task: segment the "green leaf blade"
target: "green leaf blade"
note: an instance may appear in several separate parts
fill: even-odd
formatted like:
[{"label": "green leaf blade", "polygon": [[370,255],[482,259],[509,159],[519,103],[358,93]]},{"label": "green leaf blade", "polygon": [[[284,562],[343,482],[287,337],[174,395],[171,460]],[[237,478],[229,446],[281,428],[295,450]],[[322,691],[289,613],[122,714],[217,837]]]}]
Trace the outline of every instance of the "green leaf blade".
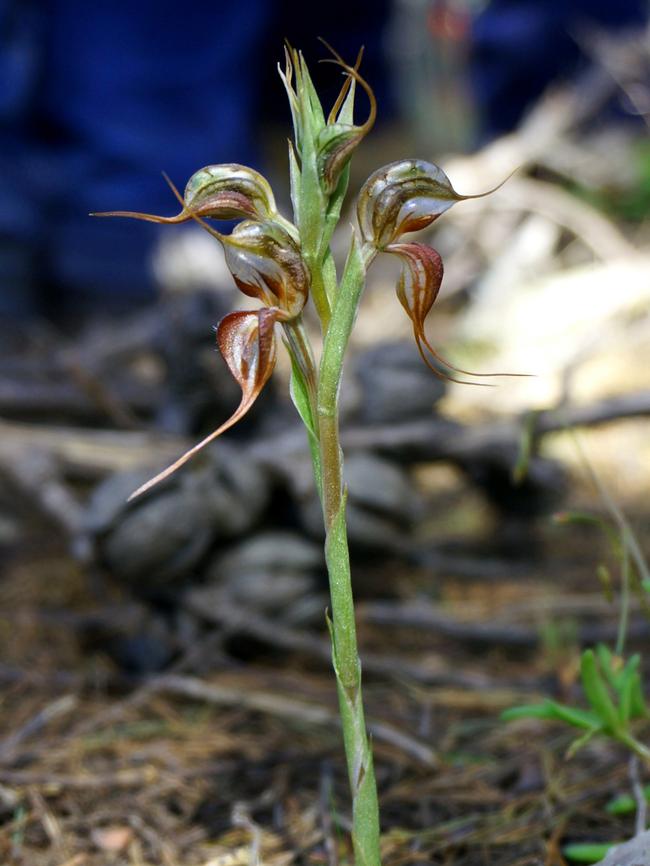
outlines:
[{"label": "green leaf blade", "polygon": [[581,678],[583,687],[588,700],[594,712],[601,720],[610,733],[617,735],[620,731],[620,723],[618,713],[597,664],[594,652],[590,649],[583,651],[581,661]]}]

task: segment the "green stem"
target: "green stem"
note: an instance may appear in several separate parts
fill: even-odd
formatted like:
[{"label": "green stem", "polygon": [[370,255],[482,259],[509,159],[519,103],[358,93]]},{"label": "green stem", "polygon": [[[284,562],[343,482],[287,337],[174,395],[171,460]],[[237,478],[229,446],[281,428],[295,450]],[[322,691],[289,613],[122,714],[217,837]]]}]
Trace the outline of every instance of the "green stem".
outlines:
[{"label": "green stem", "polygon": [[353,810],[353,825],[352,838],[357,866],[380,866],[378,799],[371,750],[366,730],[361,689],[361,667],[358,652],[345,515],[345,493],[342,481],[342,456],[339,439],[338,394],[344,356],[365,278],[365,265],[354,240],[325,338],[321,362],[317,410],[322,480],[322,498],[326,537],[326,559],[329,577],[332,614],[330,626],[334,667],[336,676]]},{"label": "green stem", "polygon": [[621,588],[621,595],[619,625],[615,650],[617,655],[622,656],[624,651],[628,628],[629,620],[630,594],[630,562],[629,547],[627,541],[627,532],[623,531],[622,536]]},{"label": "green stem", "polygon": [[650,765],[650,750],[643,744],[638,741],[635,737],[630,734],[625,734],[618,737],[619,741],[625,745],[635,755],[645,762],[646,766]]}]

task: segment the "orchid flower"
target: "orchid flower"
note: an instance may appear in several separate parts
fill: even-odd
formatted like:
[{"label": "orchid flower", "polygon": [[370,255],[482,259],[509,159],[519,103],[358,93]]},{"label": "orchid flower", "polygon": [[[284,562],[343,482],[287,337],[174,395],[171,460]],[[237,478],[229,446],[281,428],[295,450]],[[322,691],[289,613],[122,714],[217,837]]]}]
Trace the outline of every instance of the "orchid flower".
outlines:
[{"label": "orchid flower", "polygon": [[129,217],[151,222],[173,224],[186,222],[195,217],[208,217],[220,220],[225,220],[246,218],[265,219],[277,216],[277,210],[272,190],[267,180],[258,172],[248,167],[233,163],[207,166],[194,173],[186,184],[185,192],[181,200],[182,209],[179,214],[169,217],[126,211],[116,211],[93,214],[97,216]]},{"label": "orchid flower", "polygon": [[222,319],[216,329],[217,345],[233,376],[241,387],[242,397],[238,407],[228,420],[185,453],[171,465],[130,494],[129,501],[141,495],[172,474],[212,441],[236,424],[250,409],[273,372],[276,360],[276,346],[273,330],[279,311],[273,308],[263,308],[253,312],[241,311],[229,314]]},{"label": "orchid flower", "polygon": [[[95,214],[99,216],[119,216],[164,223],[179,223],[193,219],[220,241],[224,248],[226,262],[236,284],[243,294],[260,300],[265,306],[255,312],[234,312],[223,318],[216,329],[217,345],[233,376],[242,390],[241,402],[231,417],[171,465],[137,489],[128,499],[134,499],[168,477],[206,446],[237,423],[251,408],[273,371],[276,359],[275,324],[282,323],[288,326],[299,319],[308,297],[309,276],[297,243],[292,236],[297,234],[295,227],[278,215],[271,186],[257,171],[235,164],[209,166],[195,173],[189,180],[183,198],[168,178],[168,183],[183,207],[176,217],[164,217],[133,212],[114,212]],[[253,216],[258,218],[241,221],[228,236],[205,223],[204,217],[219,219],[239,219]],[[295,346],[296,335],[291,332],[286,337]],[[296,361],[305,367],[306,358],[298,357]]]},{"label": "orchid flower", "polygon": [[[426,364],[438,375],[457,381],[446,370],[459,370],[436,353],[425,332],[425,321],[440,290],[444,270],[439,254],[426,244],[401,240],[404,234],[427,227],[456,202],[475,197],[458,194],[443,171],[433,164],[414,159],[398,161],[375,172],[361,189],[357,209],[360,233],[353,229],[346,262],[337,270],[330,244],[340,216],[348,184],[350,158],[374,124],[377,107],[372,89],[359,72],[361,51],[351,67],[332,48],[330,61],[341,69],[346,78],[327,118],[301,53],[287,47],[281,77],[287,92],[294,129],[294,141],[289,143],[289,169],[293,222],[279,213],[269,182],[255,170],[238,164],[210,165],[192,175],[182,197],[169,182],[182,207],[178,214],[170,217],[128,212],[105,214],[171,224],[195,221],[223,245],[226,263],[240,292],[260,302],[258,310],[231,312],[216,327],[217,344],[242,393],[239,406],[228,420],[135,492],[131,498],[148,491],[245,416],[272,374],[276,361],[276,326],[282,328],[292,367],[290,395],[305,426],[326,530],[325,556],[330,580],[332,657],[338,692],[352,801],[352,837],[356,864],[380,866],[380,830],[372,751],[365,726],[345,518],[346,499],[338,424],[340,386],[344,359],[370,264],[381,251],[397,256],[403,265],[396,293],[412,324],[417,348]],[[322,350],[318,364],[302,321],[304,308],[311,297],[321,326]],[[354,123],[354,103],[357,87],[364,91],[370,106],[363,124]],[[208,220],[239,220],[230,234],[221,234]]]},{"label": "orchid flower", "polygon": [[403,264],[397,288],[398,299],[411,320],[417,348],[425,363],[438,377],[462,384],[486,385],[486,383],[466,382],[455,378],[431,362],[427,353],[446,368],[465,375],[482,377],[521,375],[526,374],[476,373],[459,368],[443,358],[432,346],[425,333],[425,320],[439,293],[443,276],[443,262],[437,251],[422,243],[405,243],[400,241],[401,235],[426,228],[457,202],[487,196],[501,185],[481,194],[465,195],[457,193],[446,175],[437,165],[420,160],[402,160],[390,164],[374,172],[365,183],[358,197],[357,214],[362,237],[367,244],[378,252],[386,252],[398,256]]}]

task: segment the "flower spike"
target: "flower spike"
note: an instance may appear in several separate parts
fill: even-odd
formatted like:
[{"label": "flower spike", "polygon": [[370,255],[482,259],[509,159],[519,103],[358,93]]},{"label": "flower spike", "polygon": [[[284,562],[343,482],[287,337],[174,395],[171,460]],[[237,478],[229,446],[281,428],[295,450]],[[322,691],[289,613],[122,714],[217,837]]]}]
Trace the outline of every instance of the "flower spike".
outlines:
[{"label": "flower spike", "polygon": [[276,359],[276,349],[274,327],[278,317],[278,310],[264,308],[257,311],[245,311],[233,312],[222,319],[216,330],[217,344],[233,376],[242,389],[241,402],[231,417],[218,428],[189,450],[170,466],[141,486],[129,498],[129,502],[144,493],[176,471],[207,445],[238,422],[251,408],[273,371]]},{"label": "flower spike", "polygon": [[272,190],[267,180],[255,170],[235,163],[206,166],[193,174],[186,185],[184,197],[180,199],[182,207],[181,213],[171,217],[124,211],[116,211],[93,214],[97,216],[107,216],[128,217],[156,223],[176,224],[186,222],[195,217],[209,217],[220,220],[249,218],[260,219],[268,219],[278,215]]},{"label": "flower spike", "polygon": [[[400,257],[401,271],[397,287],[397,297],[408,315],[420,356],[436,376],[456,382],[478,375],[455,367],[439,355],[427,338],[425,324],[442,284],[443,266],[439,253],[424,244],[403,242],[402,235],[428,226],[457,201],[481,197],[458,194],[440,167],[414,158],[395,162],[374,173],[362,187],[357,207],[360,233],[353,226],[347,257],[339,273],[332,248],[348,187],[352,154],[376,121],[375,93],[359,72],[363,50],[350,66],[332,48],[329,60],[342,70],[341,88],[328,115],[324,110],[303,55],[286,43],[284,67],[278,70],[289,100],[295,140],[289,143],[289,169],[293,223],[278,213],[269,183],[257,172],[237,164],[206,166],[190,178],[183,196],[169,183],[180,204],[180,214],[169,217],[119,211],[100,215],[125,216],[160,223],[196,222],[223,245],[227,264],[239,289],[262,305],[261,310],[233,312],[222,319],[216,330],[217,344],[242,393],[239,406],[225,422],[130,496],[138,497],[168,477],[219,436],[236,424],[250,409],[273,372],[276,360],[276,325],[281,325],[291,364],[290,395],[307,432],[307,439],[324,520],[326,565],[329,578],[332,615],[328,620],[351,795],[351,825],[354,862],[366,866],[381,866],[380,823],[371,743],[365,723],[346,525],[347,490],[344,479],[339,429],[340,395],[343,366],[370,266],[380,251]],[[320,320],[323,350],[315,354],[302,315],[310,291]],[[355,125],[354,103],[360,89],[369,102],[365,122]],[[236,229],[224,236],[210,219],[237,219]],[[435,767],[437,755],[429,749],[424,760]]]}]

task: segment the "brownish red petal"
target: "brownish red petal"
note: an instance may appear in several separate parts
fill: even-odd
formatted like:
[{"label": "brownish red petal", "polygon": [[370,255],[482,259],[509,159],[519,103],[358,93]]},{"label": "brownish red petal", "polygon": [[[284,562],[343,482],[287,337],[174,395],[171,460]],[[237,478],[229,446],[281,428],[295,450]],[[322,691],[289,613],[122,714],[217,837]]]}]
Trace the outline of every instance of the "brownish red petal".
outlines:
[{"label": "brownish red petal", "polygon": [[433,347],[426,336],[425,321],[438,295],[441,286],[444,270],[442,260],[437,251],[427,245],[416,243],[396,243],[386,247],[386,251],[395,254],[402,259],[403,265],[397,288],[397,295],[399,300],[412,322],[415,340],[421,356],[427,365],[437,377],[464,384],[482,384],[464,382],[451,376],[430,362],[426,351],[443,366],[465,375],[481,375],[457,368],[441,356]]},{"label": "brownish red petal", "polygon": [[276,359],[274,327],[279,311],[265,308],[260,310],[235,312],[223,317],[217,328],[217,344],[233,376],[242,390],[241,402],[231,417],[218,428],[189,450],[171,465],[136,490],[128,499],[132,500],[144,493],[176,471],[207,445],[236,424],[251,408],[273,371]]}]

